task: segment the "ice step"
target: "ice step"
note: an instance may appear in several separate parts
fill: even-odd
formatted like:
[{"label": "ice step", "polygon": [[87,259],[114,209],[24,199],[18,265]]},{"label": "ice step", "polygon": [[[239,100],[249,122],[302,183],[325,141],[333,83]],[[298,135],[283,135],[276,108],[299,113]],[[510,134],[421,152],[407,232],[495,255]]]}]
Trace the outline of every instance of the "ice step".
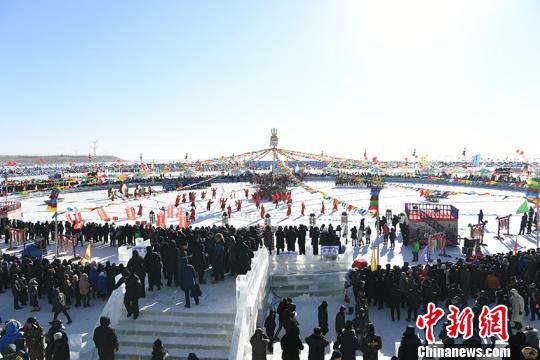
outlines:
[{"label": "ice step", "polygon": [[[169,350],[174,349],[183,349],[190,350],[190,352],[196,352],[196,350],[219,350],[228,351],[230,346],[229,342],[224,340],[214,339],[210,340],[202,336],[197,338],[189,337],[178,337],[173,333],[171,333],[167,336],[159,337]],[[139,348],[145,348],[151,351],[153,344],[157,337],[150,335],[146,336],[144,335],[130,335],[119,338],[119,343],[120,347]]]},{"label": "ice step", "polygon": [[303,283],[279,284],[278,285],[274,284],[270,285],[272,289],[278,289],[286,291],[291,290],[301,290],[334,289],[344,289],[344,282],[336,281],[332,281],[334,282],[316,283],[309,282]]},{"label": "ice step", "polygon": [[232,330],[234,326],[234,320],[225,320],[217,318],[209,318],[190,316],[172,316],[159,314],[147,314],[141,313],[137,320],[126,318],[120,320],[119,324],[129,326],[134,324],[175,326],[183,327],[204,328],[215,328]]},{"label": "ice step", "polygon": [[321,289],[317,290],[311,289],[306,291],[298,290],[281,290],[280,288],[272,289],[272,294],[282,297],[293,297],[291,298],[302,296],[320,297],[329,296],[343,295],[344,291],[343,288],[339,289]]},{"label": "ice step", "polygon": [[142,309],[140,314],[146,316],[152,316],[156,315],[160,316],[181,317],[192,318],[196,317],[197,318],[216,319],[221,320],[234,321],[235,317],[235,313],[231,312],[226,312],[220,313],[204,311],[200,310],[195,306],[187,310],[163,310]]},{"label": "ice step", "polygon": [[[229,350],[224,351],[208,350],[202,350],[192,351],[180,349],[170,349],[167,343],[163,345],[168,349],[169,353],[167,360],[185,360],[191,352],[195,353],[200,360],[228,360]],[[126,348],[120,347],[119,351],[115,355],[115,359],[126,360],[147,360],[151,359],[151,349],[139,348]]]},{"label": "ice step", "polygon": [[128,335],[149,335],[157,337],[155,338],[173,335],[181,337],[203,337],[211,341],[211,339],[221,339],[230,341],[232,337],[232,333],[229,329],[209,328],[203,328],[168,326],[160,325],[162,326],[154,326],[147,324],[140,324],[142,325],[123,323],[116,326],[116,331],[119,336]]}]

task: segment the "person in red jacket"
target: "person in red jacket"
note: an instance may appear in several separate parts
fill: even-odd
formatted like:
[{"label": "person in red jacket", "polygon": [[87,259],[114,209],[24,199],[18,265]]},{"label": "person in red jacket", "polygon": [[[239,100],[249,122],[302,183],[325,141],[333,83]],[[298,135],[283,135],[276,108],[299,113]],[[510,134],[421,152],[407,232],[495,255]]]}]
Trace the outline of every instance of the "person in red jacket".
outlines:
[{"label": "person in red jacket", "polygon": [[242,200],[237,200],[236,203],[236,207],[237,211],[241,211],[242,204]]},{"label": "person in red jacket", "polygon": [[337,199],[333,199],[333,210],[334,212],[338,210],[338,201]]},{"label": "person in red jacket", "polygon": [[387,244],[388,240],[390,231],[388,226],[386,225],[388,224],[384,224],[383,227],[384,243],[385,247]]},{"label": "person in red jacket", "polygon": [[231,218],[232,214],[232,209],[230,205],[228,205],[227,208],[227,212],[228,218]]},{"label": "person in red jacket", "polygon": [[180,203],[181,198],[180,195],[177,195],[175,202],[175,207],[178,207]]},{"label": "person in red jacket", "polygon": [[287,211],[286,215],[288,218],[291,214],[291,204],[288,204],[287,207]]},{"label": "person in red jacket", "polygon": [[221,198],[220,201],[221,210],[224,211],[226,206],[226,200],[223,198]]},{"label": "person in red jacket", "polygon": [[321,214],[325,214],[325,205],[323,200],[321,208]]},{"label": "person in red jacket", "polygon": [[265,210],[264,205],[261,205],[260,211],[260,215],[263,220],[265,215]]},{"label": "person in red jacket", "polygon": [[207,205],[207,211],[210,211],[211,210],[211,206],[213,202],[211,201],[213,200],[208,200]]},{"label": "person in red jacket", "polygon": [[304,216],[305,214],[305,207],[306,207],[304,202],[302,202],[301,205],[301,215]]},{"label": "person in red jacket", "polygon": [[194,221],[195,219],[196,214],[195,209],[196,208],[192,207],[190,213],[190,221]]},{"label": "person in red jacket", "polygon": [[206,195],[206,191],[202,191],[201,194],[201,199],[203,199],[204,200]]},{"label": "person in red jacket", "polygon": [[212,196],[212,198],[216,198],[216,194],[217,188],[211,188]]},{"label": "person in red jacket", "polygon": [[143,208],[141,203],[140,205],[139,203],[139,207],[137,215],[138,217],[142,217]]},{"label": "person in red jacket", "polygon": [[245,188],[247,189],[244,189],[245,198],[248,199],[249,195],[249,189]]}]

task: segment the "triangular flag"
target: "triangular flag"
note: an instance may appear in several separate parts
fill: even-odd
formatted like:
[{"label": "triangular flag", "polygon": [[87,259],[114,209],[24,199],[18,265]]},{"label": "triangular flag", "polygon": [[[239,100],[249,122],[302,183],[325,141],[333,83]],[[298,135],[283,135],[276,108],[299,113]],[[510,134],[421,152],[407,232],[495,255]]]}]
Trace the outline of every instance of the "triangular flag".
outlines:
[{"label": "triangular flag", "polygon": [[372,251],[370,266],[372,272],[376,271],[378,266],[377,258],[376,254],[376,250],[374,248]]},{"label": "triangular flag", "polygon": [[529,208],[527,200],[525,200],[517,210],[516,213],[517,214],[527,213]]},{"label": "triangular flag", "polygon": [[86,249],[85,253],[82,259],[81,260],[81,264],[83,264],[83,266],[86,262],[91,260],[91,244],[88,244],[87,248]]}]

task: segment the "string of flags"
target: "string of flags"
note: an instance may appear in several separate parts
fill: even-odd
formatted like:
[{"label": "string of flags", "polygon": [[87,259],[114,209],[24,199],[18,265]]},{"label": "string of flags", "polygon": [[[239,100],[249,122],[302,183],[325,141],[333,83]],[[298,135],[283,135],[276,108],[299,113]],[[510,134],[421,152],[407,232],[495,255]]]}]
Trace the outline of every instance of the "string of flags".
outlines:
[{"label": "string of flags", "polygon": [[315,189],[311,187],[304,182],[298,179],[280,158],[277,160],[276,167],[282,171],[287,177],[290,180],[298,186],[302,188],[306,191],[311,194],[319,194],[326,200],[330,200],[336,204],[336,205],[340,205],[345,208],[348,212],[357,213],[361,215],[367,215],[368,211],[351,204],[349,204],[341,200],[332,197],[324,191]]}]

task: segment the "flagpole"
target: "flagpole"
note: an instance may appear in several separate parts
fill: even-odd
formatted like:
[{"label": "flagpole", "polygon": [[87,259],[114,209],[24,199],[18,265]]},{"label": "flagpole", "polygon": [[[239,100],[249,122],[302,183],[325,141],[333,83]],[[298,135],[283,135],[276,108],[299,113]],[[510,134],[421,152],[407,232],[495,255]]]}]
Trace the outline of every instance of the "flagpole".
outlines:
[{"label": "flagpole", "polygon": [[58,213],[56,210],[54,215],[55,223],[55,229],[54,227],[55,235],[55,251],[56,257],[57,259],[59,254],[58,243],[58,224],[57,217]]},{"label": "flagpole", "polygon": [[538,229],[538,221],[540,217],[539,215],[538,217],[538,203],[540,198],[537,193],[536,198],[536,249],[538,249],[538,244],[540,241],[540,229]]}]

